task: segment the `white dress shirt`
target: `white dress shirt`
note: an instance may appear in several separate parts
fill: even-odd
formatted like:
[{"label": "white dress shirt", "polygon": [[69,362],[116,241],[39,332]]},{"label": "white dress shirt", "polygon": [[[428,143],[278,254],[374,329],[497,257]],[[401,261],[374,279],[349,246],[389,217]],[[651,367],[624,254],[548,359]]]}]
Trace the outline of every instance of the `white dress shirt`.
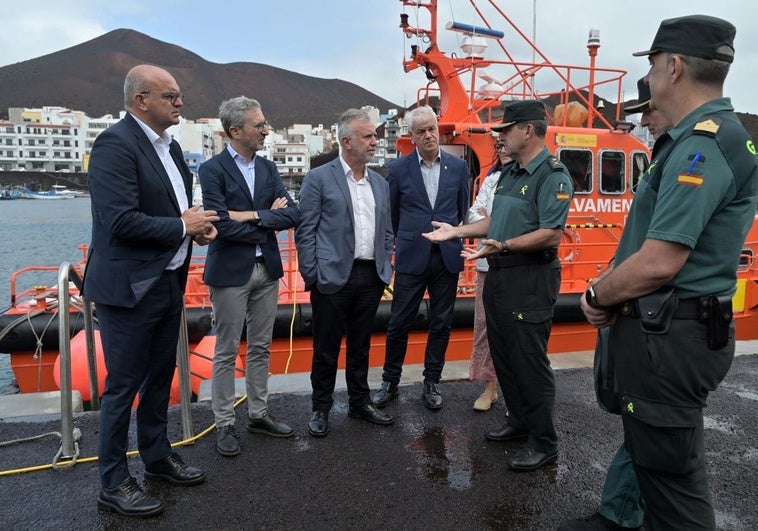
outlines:
[{"label": "white dress shirt", "polygon": [[353,222],[355,241],[354,259],[360,259],[371,260],[375,259],[374,239],[375,235],[375,200],[369,177],[368,169],[364,167],[364,176],[359,180],[355,179],[353,171],[340,155],[339,159],[345,174],[353,208]]},{"label": "white dress shirt", "polygon": [[[170,179],[176,200],[182,213],[189,208],[187,196],[183,178],[180,172],[170,154],[170,146],[173,138],[165,132],[160,136],[146,124],[133,114],[133,117],[148,137]],[[187,256],[191,239],[186,236],[186,227],[182,219],[184,241],[166,268],[168,270],[174,270],[180,267],[184,262]]]}]

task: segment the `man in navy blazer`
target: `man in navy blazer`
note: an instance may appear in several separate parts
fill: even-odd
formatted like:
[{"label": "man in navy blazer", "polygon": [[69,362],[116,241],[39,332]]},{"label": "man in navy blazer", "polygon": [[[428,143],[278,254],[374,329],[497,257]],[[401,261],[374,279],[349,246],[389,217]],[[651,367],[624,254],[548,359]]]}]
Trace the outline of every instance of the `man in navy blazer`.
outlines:
[{"label": "man in navy blazer", "polygon": [[432,220],[457,225],[465,221],[469,204],[469,173],[464,161],[441,150],[436,115],[430,107],[419,107],[405,114],[409,131],[416,150],[389,165],[388,179],[390,190],[393,229],[396,237],[395,252],[395,277],[390,321],[388,326],[382,386],[374,396],[374,403],[381,408],[398,396],[398,385],[407,348],[409,331],[417,315],[425,291],[429,292],[429,332],[425,355],[422,400],[428,409],[442,408],[442,399],[438,385],[444,365],[446,348],[448,344],[457,289],[458,275],[463,270],[462,243],[460,239],[432,244],[421,235],[433,229]]},{"label": "man in navy blazer", "polygon": [[212,406],[217,427],[217,451],[228,458],[239,454],[240,449],[234,426],[235,366],[242,330],[246,324],[247,349],[245,374],[248,411],[248,431],[278,437],[289,437],[295,434],[291,427],[274,419],[267,408],[270,348],[278,301],[279,279],[284,275],[276,232],[295,226],[299,220],[299,211],[287,192],[275,164],[256,154],[263,146],[270,129],[258,101],[242,96],[223,101],[219,110],[219,117],[230,144],[219,154],[200,166],[199,172],[204,208],[218,212],[220,220],[216,224],[219,236],[209,246],[203,279],[209,287],[213,308],[216,338],[212,377]]},{"label": "man in navy blazer", "polygon": [[349,109],[339,118],[338,133],[341,151],[338,158],[308,173],[301,188],[300,201],[302,220],[295,233],[301,275],[310,293],[313,313],[312,406],[313,414],[308,426],[309,432],[313,437],[323,437],[329,432],[328,415],[332,406],[338,360],[342,340],[346,335],[346,380],[349,398],[348,416],[383,425],[391,424],[395,419],[378,410],[371,401],[368,379],[369,353],[373,322],[382,294],[392,275],[391,260],[393,243],[388,184],[380,175],[366,166],[374,157],[377,140],[375,127],[367,113],[357,109]]},{"label": "man in navy blazer", "polygon": [[84,279],[84,297],[95,304],[107,371],[100,412],[99,471],[102,487],[98,500],[101,509],[133,517],[155,516],[165,508],[162,502],[146,494],[129,473],[126,456],[131,408],[138,390],[140,397],[137,413],[137,442],[147,478],[164,480],[177,485],[193,485],[204,481],[205,472],[184,464],[178,454],[172,452],[167,435],[167,412],[171,383],[174,373],[184,290],[190,261],[192,237],[201,245],[213,240],[217,233],[212,223],[218,219],[214,212],[190,208],[192,176],[183,159],[181,148],[166,132],[167,127],[178,123],[183,101],[178,85],[169,72],[155,66],[139,65],[129,71],[124,84],[125,118],[96,137],[91,153],[88,174],[92,213],[92,239]]}]

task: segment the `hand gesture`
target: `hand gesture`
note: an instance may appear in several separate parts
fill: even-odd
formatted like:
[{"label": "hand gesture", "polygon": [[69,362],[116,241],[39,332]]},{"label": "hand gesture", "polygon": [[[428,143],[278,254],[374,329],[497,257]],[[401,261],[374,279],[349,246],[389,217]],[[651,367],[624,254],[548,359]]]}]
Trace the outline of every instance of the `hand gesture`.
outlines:
[{"label": "hand gesture", "polygon": [[279,197],[281,198],[276,198],[273,202],[270,208],[270,210],[274,210],[278,209],[285,208],[288,206],[288,202],[286,197]]},{"label": "hand gesture", "polygon": [[437,243],[449,240],[457,237],[455,231],[455,227],[447,223],[442,222],[432,221],[431,224],[436,229],[429,233],[424,233],[421,235],[433,243]]},{"label": "hand gesture", "polygon": [[202,246],[207,245],[217,237],[218,232],[215,226],[211,224],[211,230],[203,234],[195,236],[194,240],[197,244]]},{"label": "hand gesture", "polygon": [[186,230],[186,234],[193,237],[212,233],[215,229],[212,223],[220,220],[215,211],[211,210],[201,210],[201,205],[196,205],[183,212],[181,217],[184,222]]}]

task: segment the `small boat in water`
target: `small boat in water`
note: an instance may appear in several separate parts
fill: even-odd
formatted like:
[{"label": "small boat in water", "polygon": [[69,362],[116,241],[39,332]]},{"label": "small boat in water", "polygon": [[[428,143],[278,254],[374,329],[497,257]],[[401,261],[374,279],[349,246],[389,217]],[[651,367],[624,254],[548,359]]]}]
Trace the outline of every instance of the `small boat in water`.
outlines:
[{"label": "small boat in water", "polygon": [[[402,13],[400,27],[412,43],[402,66],[406,73],[421,69],[426,85],[419,90],[417,103],[438,105],[440,147],[466,160],[471,171],[472,195],[476,193],[496,158],[490,127],[500,122],[503,101],[534,98],[543,101],[549,113],[548,147],[568,168],[576,187],[559,254],[562,264],[562,279],[548,350],[551,354],[594,349],[596,331],[586,323],[579,306],[579,298],[593,278],[606,267],[616,250],[637,183],[649,164],[649,148],[629,132],[634,126],[621,120],[620,103],[613,108],[597,97],[596,87],[621,97],[624,71],[594,66],[600,38],[592,33],[588,42],[589,66],[554,65],[501,10],[496,0],[488,0],[489,8],[471,10],[480,26],[450,21],[444,28],[465,35],[461,43],[462,54],[447,54],[439,48],[437,1],[398,0],[413,13]],[[81,301],[61,310],[57,304],[57,289],[37,286],[16,293],[16,284],[24,274],[34,271],[59,269],[32,266],[11,275],[11,307],[0,315],[0,352],[8,352],[21,392],[57,389],[53,370],[58,354],[57,311],[70,311],[70,335],[79,346],[72,354],[74,388],[89,396],[83,342],[74,337],[82,331]],[[291,231],[279,237],[285,276],[280,280],[279,301],[271,350],[270,370],[273,374],[311,371],[312,310],[298,270],[293,235]],[[200,381],[210,378],[215,339],[211,330],[211,304],[207,286],[203,283],[204,257],[193,257],[185,297],[193,391],[197,392]],[[758,216],[745,241],[737,272],[737,291],[732,300],[738,340],[758,339]],[[460,276],[447,361],[468,360],[471,353],[476,271],[471,262]],[[374,324],[370,362],[374,367],[383,365],[386,327],[389,320],[392,294],[388,290],[380,305]],[[409,338],[406,363],[423,363],[429,312],[427,300],[423,300]],[[524,40],[540,61],[517,62],[502,43]],[[398,138],[397,149],[402,154],[413,150],[408,134]],[[487,56],[487,39],[495,42],[501,58]],[[82,273],[87,246],[80,246],[83,258],[76,268]],[[485,11],[500,15],[497,23],[485,18]],[[537,76],[546,90],[537,92],[533,82]],[[237,360],[240,371],[244,371],[244,355]],[[413,28],[409,21],[427,26]],[[512,34],[505,40],[505,29]]]},{"label": "small boat in water", "polygon": [[4,189],[0,191],[0,200],[11,200],[18,199],[22,197],[20,191],[16,189]]},{"label": "small boat in water", "polygon": [[85,197],[88,195],[85,191],[72,190],[62,185],[52,185],[51,189],[46,191],[35,191],[25,187],[20,193],[22,198],[31,199],[55,200],[64,199],[70,199],[78,197]]}]

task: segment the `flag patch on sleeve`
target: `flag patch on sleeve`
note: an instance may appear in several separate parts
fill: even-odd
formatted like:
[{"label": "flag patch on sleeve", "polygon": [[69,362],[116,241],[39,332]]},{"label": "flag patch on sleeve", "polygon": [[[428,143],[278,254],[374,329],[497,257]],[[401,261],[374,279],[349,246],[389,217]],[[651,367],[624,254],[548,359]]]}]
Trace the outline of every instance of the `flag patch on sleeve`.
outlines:
[{"label": "flag patch on sleeve", "polygon": [[703,176],[696,175],[680,174],[677,181],[680,184],[688,185],[690,186],[701,187],[704,179]]}]

